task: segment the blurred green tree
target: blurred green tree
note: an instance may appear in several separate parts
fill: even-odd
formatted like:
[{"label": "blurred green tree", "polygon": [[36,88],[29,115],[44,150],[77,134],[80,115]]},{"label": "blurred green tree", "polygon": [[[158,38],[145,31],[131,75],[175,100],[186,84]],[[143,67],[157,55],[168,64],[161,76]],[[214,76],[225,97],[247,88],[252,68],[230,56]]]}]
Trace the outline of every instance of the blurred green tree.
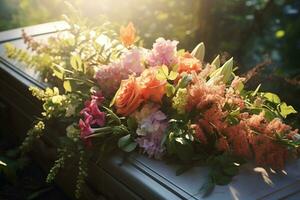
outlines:
[{"label": "blurred green tree", "polygon": [[[266,59],[270,59],[274,62],[269,69],[268,73],[273,72],[279,75],[285,75],[299,81],[300,65],[297,58],[300,54],[300,22],[299,18],[300,6],[300,0],[232,0],[228,1],[220,0],[145,0],[91,0],[87,1],[81,0],[74,0],[70,2],[80,10],[82,16],[86,17],[92,22],[96,23],[105,16],[108,19],[119,24],[125,24],[131,21],[135,24],[146,47],[150,47],[157,37],[163,37],[180,41],[179,47],[190,50],[201,41],[205,42],[206,46],[206,60],[212,60],[215,55],[224,52],[229,52],[234,55],[242,72],[247,71],[256,64],[261,62]],[[45,22],[55,20],[59,20],[61,15],[68,12],[62,0],[4,0],[0,2],[0,30]]]}]

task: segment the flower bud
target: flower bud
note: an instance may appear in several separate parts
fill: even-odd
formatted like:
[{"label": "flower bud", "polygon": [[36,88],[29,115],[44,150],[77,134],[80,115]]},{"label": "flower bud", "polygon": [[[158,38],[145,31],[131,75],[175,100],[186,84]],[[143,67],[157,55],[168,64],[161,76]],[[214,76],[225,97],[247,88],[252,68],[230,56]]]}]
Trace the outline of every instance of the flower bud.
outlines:
[{"label": "flower bud", "polygon": [[205,52],[205,46],[203,42],[202,42],[198,44],[193,50],[191,54],[193,56],[202,62],[204,58]]}]

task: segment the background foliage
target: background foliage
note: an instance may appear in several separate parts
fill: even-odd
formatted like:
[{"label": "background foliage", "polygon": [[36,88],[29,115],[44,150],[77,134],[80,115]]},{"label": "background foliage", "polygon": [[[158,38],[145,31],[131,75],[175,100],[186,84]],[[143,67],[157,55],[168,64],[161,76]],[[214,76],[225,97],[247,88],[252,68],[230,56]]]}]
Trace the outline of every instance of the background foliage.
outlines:
[{"label": "background foliage", "polygon": [[[263,80],[263,89],[274,91],[284,91],[282,84],[277,84],[278,80],[286,82],[287,86],[294,90],[288,90],[289,94],[282,94],[283,98],[292,103],[299,103],[294,98],[290,99],[291,93],[295,94],[299,90],[300,68],[297,56],[300,56],[300,16],[299,12],[300,6],[300,0],[213,0],[142,0],[91,0],[87,1],[81,0],[74,0],[70,2],[79,9],[82,15],[86,17],[92,22],[97,23],[103,16],[119,24],[125,24],[129,21],[133,22],[139,30],[139,34],[143,39],[146,47],[150,46],[158,36],[162,36],[166,38],[175,39],[180,41],[179,47],[190,50],[201,40],[208,46],[206,60],[211,60],[217,53],[223,53],[224,57],[229,57],[228,53],[234,56],[240,67],[240,72],[245,72],[257,64],[271,58],[272,62],[268,67],[261,67],[262,75],[258,78]],[[64,0],[0,0],[0,30],[29,25],[61,19],[61,15],[66,12]]]}]

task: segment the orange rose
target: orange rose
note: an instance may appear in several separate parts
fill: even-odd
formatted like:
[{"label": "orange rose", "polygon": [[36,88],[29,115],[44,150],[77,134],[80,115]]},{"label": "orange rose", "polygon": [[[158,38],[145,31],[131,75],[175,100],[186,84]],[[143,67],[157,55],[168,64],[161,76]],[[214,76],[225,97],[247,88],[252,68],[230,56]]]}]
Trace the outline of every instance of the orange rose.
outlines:
[{"label": "orange rose", "polygon": [[187,73],[191,73],[193,71],[197,72],[201,71],[202,66],[200,61],[191,55],[190,53],[186,52],[183,56],[179,57],[178,66],[178,73],[187,72]]},{"label": "orange rose", "polygon": [[136,30],[135,29],[133,23],[130,22],[127,26],[127,27],[122,26],[120,29],[120,39],[125,46],[128,47],[134,43]]},{"label": "orange rose", "polygon": [[127,80],[123,81],[121,85],[119,90],[116,95],[115,104],[117,111],[118,114],[125,116],[127,116],[134,112],[140,105],[143,101],[142,95],[141,94],[141,90],[135,78],[136,77],[131,77]]},{"label": "orange rose", "polygon": [[139,78],[141,87],[142,87],[142,95],[145,100],[150,100],[154,102],[160,103],[162,98],[165,93],[165,89],[166,81],[161,81],[156,78],[156,73],[155,69],[151,68],[153,69],[147,69],[143,72]]}]

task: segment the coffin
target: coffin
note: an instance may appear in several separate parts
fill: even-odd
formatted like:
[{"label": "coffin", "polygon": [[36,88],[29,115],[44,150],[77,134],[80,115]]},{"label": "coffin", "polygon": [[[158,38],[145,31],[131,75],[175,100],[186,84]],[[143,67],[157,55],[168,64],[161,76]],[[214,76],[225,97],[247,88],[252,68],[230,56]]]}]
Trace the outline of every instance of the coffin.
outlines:
[{"label": "coffin", "polygon": [[[286,170],[287,174],[269,174],[269,178],[273,183],[271,186],[266,184],[262,175],[253,170],[253,165],[249,164],[243,167],[238,176],[233,179],[232,183],[226,186],[217,186],[214,191],[210,196],[203,198],[200,189],[207,175],[208,169],[204,167],[195,167],[191,169],[179,176],[176,176],[176,171],[179,166],[167,164],[163,161],[157,161],[136,153],[133,154],[123,163],[123,157],[121,152],[117,152],[99,166],[92,159],[89,163],[89,176],[87,180],[87,185],[84,189],[82,199],[145,199],[154,200],[165,199],[169,200],[186,199],[204,199],[208,200],[227,199],[237,199],[246,200],[259,199],[263,200],[280,199],[293,200],[300,199],[300,161],[296,161],[289,163]],[[20,48],[26,48],[21,37],[21,28],[2,32],[0,34],[0,116],[1,124],[0,131],[13,142],[20,142],[30,127],[35,116],[38,116],[41,110],[41,103],[33,97],[31,95],[27,88],[30,86],[36,86],[44,88],[46,85],[33,70],[24,65],[12,60],[9,60],[5,55],[3,43],[10,42]],[[35,144],[32,155],[36,161],[46,172],[51,166],[55,157],[56,138],[60,131],[57,126],[53,126],[49,135]],[[45,39],[58,30],[63,30],[67,27],[63,21],[38,25],[24,28],[27,33],[38,39]],[[74,198],[74,191],[72,167],[59,174],[56,183],[67,193],[70,198]]]}]

